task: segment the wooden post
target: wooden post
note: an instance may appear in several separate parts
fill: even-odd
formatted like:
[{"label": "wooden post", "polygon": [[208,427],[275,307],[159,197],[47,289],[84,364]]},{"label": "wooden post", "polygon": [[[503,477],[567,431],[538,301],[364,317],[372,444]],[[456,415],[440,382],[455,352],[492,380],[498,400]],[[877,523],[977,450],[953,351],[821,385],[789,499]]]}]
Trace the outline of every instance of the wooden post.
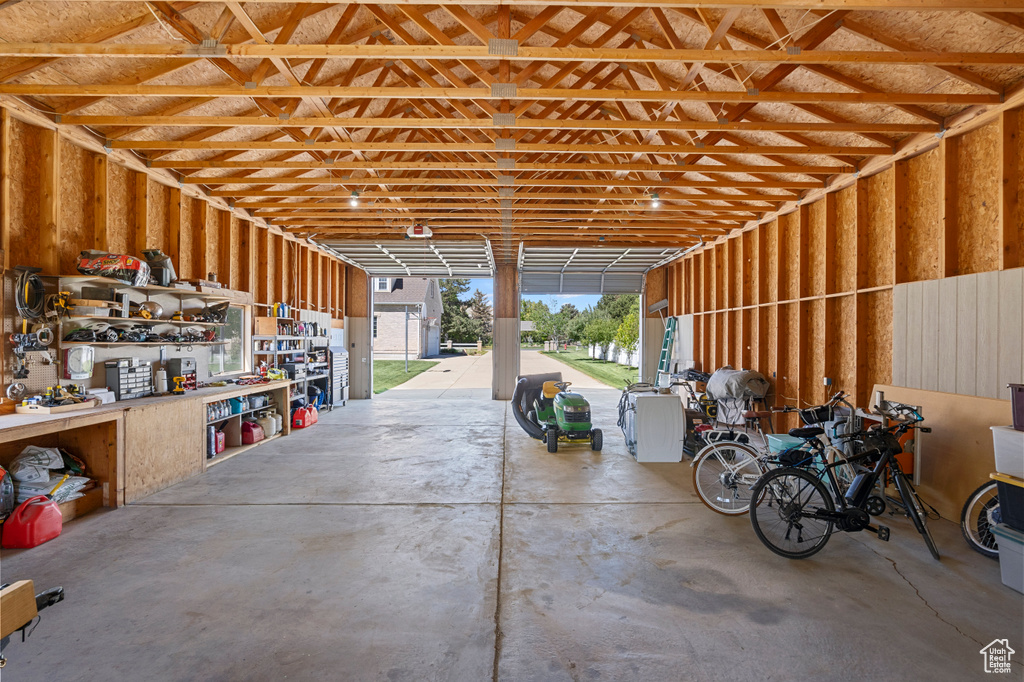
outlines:
[{"label": "wooden post", "polygon": [[108,248],[108,239],[107,235],[108,223],[108,177],[109,169],[107,155],[98,153],[94,158],[93,210],[93,247],[97,250],[105,252]]},{"label": "wooden post", "polygon": [[907,161],[900,161],[895,163],[894,174],[894,200],[895,214],[893,259],[894,263],[894,283],[899,284],[910,280],[908,259],[910,255],[907,247],[910,229],[907,202],[909,179],[909,166]]},{"label": "wooden post", "polygon": [[41,167],[39,229],[39,242],[40,264],[44,274],[60,275],[59,256],[59,247],[61,240],[59,220],[60,212],[60,194],[59,189],[60,167],[60,143],[59,134],[54,130],[43,130],[40,154]]},{"label": "wooden post", "polygon": [[181,192],[179,188],[170,188],[168,194],[169,249],[168,253],[179,277],[181,276],[181,264],[180,260],[181,246]]},{"label": "wooden post", "polygon": [[285,295],[284,277],[286,263],[285,258],[284,237],[276,234],[271,237],[273,244],[275,269],[270,298],[269,303],[284,301]]},{"label": "wooden post", "polygon": [[269,229],[257,229],[256,250],[257,271],[256,276],[257,280],[256,289],[256,301],[261,303],[270,304],[272,295],[271,288],[272,257],[271,250],[271,235]]},{"label": "wooden post", "polygon": [[1009,269],[1024,266],[1024,247],[1020,243],[1024,235],[1024,213],[1021,208],[1021,197],[1019,193],[1021,178],[1018,158],[1021,152],[1021,110],[1003,112],[1000,116],[1000,137],[1001,175],[1000,191],[1001,229],[1002,244],[1000,269]]},{"label": "wooden post", "polygon": [[836,244],[837,234],[836,223],[837,219],[836,212],[836,192],[830,192],[824,196],[825,206],[825,233],[824,237],[825,261],[825,293],[830,294],[838,292],[836,258]]},{"label": "wooden post", "polygon": [[256,280],[260,265],[256,257],[256,225],[249,221],[241,221],[240,225],[241,237],[240,249],[241,253],[241,281],[240,288],[252,294],[256,300],[257,290]]},{"label": "wooden post", "polygon": [[234,254],[233,249],[231,213],[217,210],[216,215],[217,234],[214,236],[218,244],[218,279],[224,287],[232,288],[232,262]]},{"label": "wooden post", "polygon": [[135,173],[135,241],[134,248],[136,253],[147,247],[148,205],[148,184],[149,180],[147,175],[143,173]]},{"label": "wooden post", "polygon": [[[9,259],[11,228],[11,184],[10,155],[12,130],[10,114],[6,108],[0,108],[0,252],[0,272],[5,271],[10,267]],[[0,364],[4,354],[0,352]]]},{"label": "wooden post", "polygon": [[193,243],[194,253],[193,257],[194,267],[194,274],[197,279],[206,279],[208,274],[208,259],[207,254],[208,228],[207,224],[209,205],[206,201],[198,200],[193,203],[197,213],[193,227]]},{"label": "wooden post", "polygon": [[867,287],[868,271],[868,237],[869,229],[868,224],[869,212],[868,183],[866,179],[857,179],[856,184],[856,251],[855,255],[856,261],[856,289],[861,289]]}]

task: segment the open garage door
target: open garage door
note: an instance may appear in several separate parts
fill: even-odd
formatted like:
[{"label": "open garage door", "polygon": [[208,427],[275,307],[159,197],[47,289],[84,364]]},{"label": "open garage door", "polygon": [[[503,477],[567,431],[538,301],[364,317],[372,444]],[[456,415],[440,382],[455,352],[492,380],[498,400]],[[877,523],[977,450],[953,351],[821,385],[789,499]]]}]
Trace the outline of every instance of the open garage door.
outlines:
[{"label": "open garage door", "polygon": [[519,262],[521,293],[527,294],[641,294],[644,273],[649,269],[673,258],[680,253],[680,249],[652,248],[614,248],[594,247],[566,248],[525,247],[520,251]]},{"label": "open garage door", "polygon": [[438,241],[419,239],[410,239],[381,242],[338,241],[326,240],[322,242],[344,259],[366,271],[370,276],[391,277],[409,276],[435,278],[481,278],[492,277],[494,273],[494,261],[489,241]]}]

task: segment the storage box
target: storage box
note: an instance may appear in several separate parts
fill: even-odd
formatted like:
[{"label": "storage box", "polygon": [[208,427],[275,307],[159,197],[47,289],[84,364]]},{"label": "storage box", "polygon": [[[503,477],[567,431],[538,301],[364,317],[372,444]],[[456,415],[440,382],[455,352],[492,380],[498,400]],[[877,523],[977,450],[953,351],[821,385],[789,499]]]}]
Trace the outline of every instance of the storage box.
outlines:
[{"label": "storage box", "polygon": [[1024,534],[1011,528],[1004,524],[997,524],[990,529],[997,538],[1001,576],[1003,584],[1019,592],[1024,593]]},{"label": "storage box", "polygon": [[1008,384],[1011,394],[1011,404],[1013,416],[1013,429],[1020,431],[1024,431],[1024,384]]},{"label": "storage box", "polygon": [[996,481],[1001,519],[1003,523],[1018,531],[1024,532],[1024,480],[1002,474],[993,474],[992,478]]},{"label": "storage box", "polygon": [[1008,426],[992,426],[993,440],[996,468],[997,472],[1018,478],[1024,479],[1024,431],[1018,431]]},{"label": "storage box", "polygon": [[[805,445],[805,440],[784,434],[767,434],[766,438],[770,452],[776,454],[792,448],[799,448]],[[802,449],[809,449],[807,446]]]}]

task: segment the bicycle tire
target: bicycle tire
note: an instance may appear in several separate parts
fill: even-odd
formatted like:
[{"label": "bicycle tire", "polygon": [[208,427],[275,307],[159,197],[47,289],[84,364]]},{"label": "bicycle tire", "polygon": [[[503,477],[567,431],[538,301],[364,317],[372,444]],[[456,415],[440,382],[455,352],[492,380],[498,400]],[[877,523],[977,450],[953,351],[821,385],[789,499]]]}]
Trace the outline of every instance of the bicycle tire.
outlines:
[{"label": "bicycle tire", "polygon": [[[962,510],[960,522],[962,534],[970,547],[982,555],[997,560],[999,556],[997,538],[991,531],[992,513],[999,509],[999,505],[996,481],[990,481],[981,485],[969,495]],[[978,518],[973,518],[976,511]]]},{"label": "bicycle tire", "polygon": [[935,560],[939,560],[940,556],[927,525],[927,517],[923,510],[923,507],[912,485],[902,472],[893,470],[893,479],[896,487],[903,501],[905,512],[912,520],[916,529],[922,536],[929,551]]},{"label": "bicycle tire", "polygon": [[[799,523],[808,517],[803,514],[805,509],[816,507],[830,513],[836,509],[831,495],[817,477],[802,469],[790,467],[782,467],[770,471],[760,478],[752,492],[753,501],[750,506],[750,518],[755,535],[770,550],[778,555],[792,559],[804,559],[816,554],[826,545],[833,532],[834,523],[830,520],[813,519],[812,536],[808,541],[803,538],[804,526]],[[811,542],[807,549],[796,551],[791,546]],[[797,540],[790,539],[795,527],[797,531]],[[777,537],[783,529],[782,537]]]},{"label": "bicycle tire", "polygon": [[[694,459],[692,467],[692,478],[695,491],[703,504],[716,513],[733,516],[748,513],[751,495],[745,492],[766,470],[757,451],[745,445],[727,442],[709,444],[700,450]],[[728,485],[725,479],[729,476],[735,478],[738,472],[740,476],[754,479],[748,483],[731,481]],[[736,457],[743,457],[736,463]],[[731,453],[733,461],[728,461]]]}]

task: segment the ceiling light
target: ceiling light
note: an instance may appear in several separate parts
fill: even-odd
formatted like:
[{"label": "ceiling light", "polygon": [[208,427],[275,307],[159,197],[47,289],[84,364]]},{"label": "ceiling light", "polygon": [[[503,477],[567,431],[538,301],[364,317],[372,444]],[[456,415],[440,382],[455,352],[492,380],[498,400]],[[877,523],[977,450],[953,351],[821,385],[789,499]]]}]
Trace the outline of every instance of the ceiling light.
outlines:
[{"label": "ceiling light", "polygon": [[349,202],[350,206],[354,207],[358,205],[358,200],[359,194],[356,190],[351,193],[350,201]]},{"label": "ceiling light", "polygon": [[655,193],[651,195],[651,208],[657,208],[660,206],[660,202],[659,195]]}]

